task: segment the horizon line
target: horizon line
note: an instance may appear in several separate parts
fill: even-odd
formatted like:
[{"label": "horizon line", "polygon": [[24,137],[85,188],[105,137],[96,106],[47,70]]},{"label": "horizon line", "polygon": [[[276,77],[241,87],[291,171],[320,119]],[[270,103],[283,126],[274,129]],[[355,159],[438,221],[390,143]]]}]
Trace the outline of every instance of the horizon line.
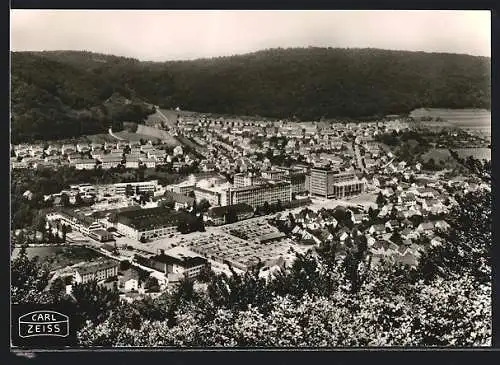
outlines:
[{"label": "horizon line", "polygon": [[281,46],[277,47],[264,48],[253,51],[222,55],[204,56],[189,58],[169,59],[159,60],[143,59],[126,55],[122,55],[114,53],[104,53],[92,50],[78,49],[64,49],[42,50],[15,50],[11,49],[10,52],[21,53],[39,53],[62,52],[89,53],[97,55],[117,57],[129,59],[141,62],[161,63],[170,62],[184,62],[206,60],[210,60],[222,58],[227,58],[250,55],[262,52],[277,50],[319,49],[344,50],[374,50],[394,52],[422,53],[431,54],[438,54],[459,55],[472,57],[487,58],[491,60],[491,56],[479,55],[464,53],[445,51],[412,50],[369,47],[358,46],[353,47],[310,46],[295,46],[285,47]]}]

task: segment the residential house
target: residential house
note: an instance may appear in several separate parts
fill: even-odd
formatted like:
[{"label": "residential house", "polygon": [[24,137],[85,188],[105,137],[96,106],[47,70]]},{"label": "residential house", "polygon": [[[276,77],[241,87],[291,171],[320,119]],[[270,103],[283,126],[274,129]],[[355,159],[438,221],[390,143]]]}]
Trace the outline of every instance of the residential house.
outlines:
[{"label": "residential house", "polygon": [[399,221],[397,220],[390,220],[385,223],[386,230],[387,229],[391,232],[393,232],[401,227],[401,225]]},{"label": "residential house", "polygon": [[178,156],[183,155],[183,150],[181,146],[179,145],[180,146],[176,146],[173,150],[173,152],[174,156]]},{"label": "residential house", "polygon": [[127,156],[126,159],[125,167],[128,168],[139,168],[140,159],[137,157]]},{"label": "residential house", "polygon": [[87,170],[94,169],[96,165],[96,161],[92,159],[75,159],[70,162],[70,165],[75,167],[77,170]]},{"label": "residential house", "polygon": [[116,261],[112,260],[102,260],[98,261],[92,262],[87,262],[83,265],[76,268],[74,275],[75,283],[86,283],[93,280],[102,281],[107,279],[118,275],[118,269],[119,265]]},{"label": "residential house", "polygon": [[155,168],[156,166],[156,159],[152,158],[142,158],[139,160],[143,163],[142,164],[146,166],[146,168]]},{"label": "residential house", "polygon": [[122,163],[123,156],[119,155],[103,155],[99,157],[99,161],[101,162],[102,169],[108,169],[116,167]]},{"label": "residential house", "polygon": [[434,223],[429,221],[430,222],[422,222],[416,229],[416,231],[422,234],[432,234],[434,230]]},{"label": "residential house", "polygon": [[371,226],[368,231],[369,233],[376,236],[381,235],[384,233],[386,233],[386,229],[385,225],[381,224],[377,224]]},{"label": "residential house", "polygon": [[77,152],[76,151],[76,149],[74,145],[67,145],[65,144],[61,146],[61,154],[69,155],[69,154]]},{"label": "residential house", "polygon": [[123,275],[119,276],[119,288],[126,292],[134,291],[138,291],[139,289],[139,276],[136,271],[132,270],[126,270]]}]

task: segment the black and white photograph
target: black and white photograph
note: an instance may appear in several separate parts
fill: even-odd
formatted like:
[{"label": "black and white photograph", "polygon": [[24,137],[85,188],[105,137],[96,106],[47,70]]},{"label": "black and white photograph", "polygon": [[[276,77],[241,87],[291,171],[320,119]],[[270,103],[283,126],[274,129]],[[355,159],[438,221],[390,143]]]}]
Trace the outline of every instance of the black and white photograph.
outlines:
[{"label": "black and white photograph", "polygon": [[492,344],[491,11],[485,10],[63,10],[10,9],[10,351],[109,349],[230,349],[489,348]]}]

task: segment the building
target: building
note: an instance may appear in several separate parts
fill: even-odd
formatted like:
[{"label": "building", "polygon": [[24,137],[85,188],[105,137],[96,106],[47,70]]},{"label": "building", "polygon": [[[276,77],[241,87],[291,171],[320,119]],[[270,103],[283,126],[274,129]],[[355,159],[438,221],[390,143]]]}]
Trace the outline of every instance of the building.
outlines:
[{"label": "building", "polygon": [[234,187],[242,187],[255,185],[258,181],[258,179],[252,174],[239,173],[234,175],[234,184],[233,182]]},{"label": "building", "polygon": [[177,193],[186,195],[195,189],[195,184],[192,182],[187,181],[185,182],[174,185],[170,185],[167,190]]},{"label": "building", "polygon": [[291,201],[291,186],[290,182],[282,181],[268,181],[258,185],[246,186],[228,189],[228,200],[227,205],[233,205],[239,203],[245,203],[255,208],[255,207],[262,206],[266,202],[269,204],[275,204],[279,201],[283,203]]},{"label": "building", "polygon": [[173,150],[173,152],[174,156],[178,156],[183,155],[183,150],[181,146],[176,146]]},{"label": "building", "polygon": [[126,159],[125,167],[128,168],[139,168],[139,162],[140,162],[138,157],[132,156],[127,156]]},{"label": "building", "polygon": [[166,191],[164,195],[167,201],[169,200],[174,202],[174,207],[176,210],[181,209],[185,209],[193,207],[195,200],[194,198],[181,194],[169,191]]},{"label": "building", "polygon": [[97,229],[89,232],[89,237],[90,237],[100,242],[104,242],[115,241],[114,235],[110,232],[104,229]]},{"label": "building", "polygon": [[306,192],[308,190],[306,186],[306,174],[304,173],[292,173],[294,174],[286,175],[283,180],[290,182],[292,190],[292,193],[294,193],[298,194]]},{"label": "building", "polygon": [[111,277],[114,277],[118,275],[118,269],[119,265],[117,262],[110,260],[103,260],[94,262],[86,263],[80,267],[76,268],[74,278],[76,283],[81,283],[83,284],[93,280],[100,281],[105,280]]},{"label": "building", "polygon": [[204,199],[208,201],[209,202],[211,206],[220,206],[221,204],[221,195],[223,195],[219,192],[201,188],[199,187],[195,187],[194,190],[195,195],[196,199],[198,202]]},{"label": "building", "polygon": [[99,155],[99,160],[101,163],[102,169],[107,169],[114,168],[121,164],[123,159],[123,155],[101,155],[100,157]]},{"label": "building", "polygon": [[133,210],[118,213],[113,220],[115,227],[119,233],[136,240],[146,239],[150,239],[154,240],[166,237],[171,237],[178,233],[177,226],[180,220],[184,218],[189,213],[172,211],[166,208],[161,207],[153,208]]},{"label": "building", "polygon": [[79,170],[85,170],[94,169],[96,165],[96,164],[95,160],[91,159],[78,159],[71,161],[70,165],[75,166],[76,169]]},{"label": "building", "polygon": [[142,164],[146,166],[146,168],[155,168],[156,166],[156,159],[152,158],[142,158],[140,159],[142,163]]},{"label": "building", "polygon": [[285,178],[288,174],[288,171],[280,169],[272,169],[274,170],[270,170],[262,172],[262,177],[266,179],[273,180],[281,180]]},{"label": "building", "polygon": [[365,183],[357,179],[352,179],[354,180],[342,181],[333,184],[333,193],[334,197],[341,199],[352,196],[359,195],[365,191]]},{"label": "building", "polygon": [[70,226],[73,231],[77,231],[89,236],[92,231],[99,230],[103,228],[100,222],[90,216],[85,215],[70,209],[62,209],[60,210],[47,213],[46,217],[48,221],[58,220],[64,225]]},{"label": "building", "polygon": [[134,193],[143,193],[147,192],[154,193],[159,187],[158,180],[149,180],[151,181],[136,182],[120,183],[112,184],[111,186],[115,194],[125,194],[126,192],[127,186],[129,186],[133,189]]},{"label": "building", "polygon": [[74,145],[62,145],[61,148],[61,154],[66,155],[76,152],[76,149]]},{"label": "building", "polygon": [[190,279],[195,278],[198,276],[203,268],[208,266],[208,261],[199,255],[183,247],[176,247],[167,251],[161,250],[158,255],[135,255],[135,260],[140,264],[162,272],[169,276],[169,282],[171,278],[177,276],[183,276]]},{"label": "building", "polygon": [[309,190],[312,195],[318,195],[327,198],[342,198],[363,193],[365,188],[365,183],[358,179],[353,172],[342,172],[320,167],[311,168],[310,179],[310,185]]},{"label": "building", "polygon": [[124,272],[124,274],[119,277],[119,288],[123,290],[125,292],[138,291],[139,289],[139,277],[138,273],[134,270],[128,270]]},{"label": "building", "polygon": [[215,225],[219,225],[229,223],[234,223],[230,220],[239,221],[251,218],[254,214],[254,209],[249,205],[245,203],[237,203],[239,204],[225,206],[215,207],[211,208],[208,212],[206,218]]}]

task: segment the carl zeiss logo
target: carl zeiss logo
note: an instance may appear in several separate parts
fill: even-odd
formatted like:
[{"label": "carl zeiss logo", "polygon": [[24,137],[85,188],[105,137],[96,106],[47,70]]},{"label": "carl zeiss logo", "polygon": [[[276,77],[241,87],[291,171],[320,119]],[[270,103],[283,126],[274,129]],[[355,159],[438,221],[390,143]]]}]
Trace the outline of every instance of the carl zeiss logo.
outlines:
[{"label": "carl zeiss logo", "polygon": [[23,315],[18,319],[19,329],[19,335],[21,338],[38,337],[46,337],[50,336],[61,337],[67,337],[69,334],[69,318],[68,316],[58,312],[50,310],[38,310]]}]

